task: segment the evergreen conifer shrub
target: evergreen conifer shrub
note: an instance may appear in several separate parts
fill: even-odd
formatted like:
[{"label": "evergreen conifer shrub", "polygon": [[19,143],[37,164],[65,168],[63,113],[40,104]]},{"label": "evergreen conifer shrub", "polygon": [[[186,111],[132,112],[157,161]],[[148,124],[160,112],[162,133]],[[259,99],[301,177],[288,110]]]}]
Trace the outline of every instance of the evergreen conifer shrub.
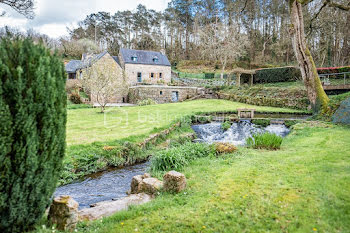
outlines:
[{"label": "evergreen conifer shrub", "polygon": [[31,229],[44,213],[49,204],[57,183],[58,177],[65,151],[66,100],[65,85],[66,78],[62,61],[58,55],[49,53],[51,52],[40,44],[34,44],[31,39],[11,38],[0,38],[0,232],[23,232]]}]

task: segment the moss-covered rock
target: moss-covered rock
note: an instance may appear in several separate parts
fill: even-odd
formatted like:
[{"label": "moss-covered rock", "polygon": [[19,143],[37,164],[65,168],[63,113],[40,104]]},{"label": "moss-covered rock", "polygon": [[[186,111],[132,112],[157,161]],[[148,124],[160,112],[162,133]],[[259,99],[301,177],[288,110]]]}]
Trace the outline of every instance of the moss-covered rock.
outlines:
[{"label": "moss-covered rock", "polygon": [[350,124],[350,98],[347,98],[347,99],[342,102],[341,102],[340,106],[336,112],[334,114],[332,118],[333,123],[339,123],[346,124]]}]

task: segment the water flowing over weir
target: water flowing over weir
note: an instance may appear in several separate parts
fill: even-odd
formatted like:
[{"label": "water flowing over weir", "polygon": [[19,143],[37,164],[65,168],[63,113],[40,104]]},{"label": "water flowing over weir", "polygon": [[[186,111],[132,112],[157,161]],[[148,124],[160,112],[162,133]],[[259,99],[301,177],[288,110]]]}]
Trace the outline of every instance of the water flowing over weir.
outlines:
[{"label": "water flowing over weir", "polygon": [[264,128],[259,127],[247,120],[243,120],[233,124],[228,130],[224,131],[222,128],[222,123],[218,122],[214,122],[206,124],[194,125],[193,124],[192,128],[196,133],[200,142],[201,141],[209,143],[220,142],[226,142],[231,143],[238,146],[241,145],[245,145],[246,139],[257,133],[269,132],[284,137],[289,133],[289,129],[285,125],[281,124],[272,124]]},{"label": "water flowing over weir", "polygon": [[54,196],[68,195],[70,196],[79,203],[79,209],[87,208],[92,204],[103,201],[122,198],[127,196],[126,191],[130,190],[130,184],[133,176],[144,174],[149,166],[149,162],[144,163],[119,169],[111,170],[94,174],[85,179],[84,181],[72,183],[67,185],[61,186],[56,189]]}]

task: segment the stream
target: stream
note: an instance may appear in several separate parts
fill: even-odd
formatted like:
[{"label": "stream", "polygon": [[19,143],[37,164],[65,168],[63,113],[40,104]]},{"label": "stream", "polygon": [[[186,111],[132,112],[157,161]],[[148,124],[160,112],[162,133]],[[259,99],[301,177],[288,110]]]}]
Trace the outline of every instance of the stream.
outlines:
[{"label": "stream", "polygon": [[89,208],[91,203],[92,204],[99,202],[111,200],[117,198],[117,199],[122,198],[127,196],[126,192],[130,189],[132,177],[137,175],[144,174],[149,166],[149,162],[143,163],[119,169],[111,169],[106,171],[93,174],[84,179],[84,180],[58,187],[55,192],[54,196],[68,195],[70,196],[79,203],[79,209]]},{"label": "stream", "polygon": [[222,122],[213,122],[206,124],[193,125],[192,128],[197,135],[198,139],[195,140],[198,142],[208,142],[206,143],[224,142],[231,143],[237,146],[242,146],[246,144],[246,139],[257,133],[269,132],[275,134],[279,136],[285,137],[290,131],[285,125],[279,124],[272,124],[264,128],[256,125],[247,120],[243,120],[237,123],[233,123],[229,129],[225,131],[221,128]]},{"label": "stream", "polygon": [[[93,174],[88,176],[83,180],[56,188],[55,196],[68,195],[70,196],[79,203],[79,209],[89,208],[91,204],[103,201],[122,198],[127,196],[126,192],[130,189],[132,177],[137,175],[144,174],[147,170],[149,166],[149,162],[142,163],[119,169],[110,169],[106,171]],[[273,124],[263,128],[253,124],[249,121],[241,121],[237,123],[233,123],[229,129],[225,131],[221,128],[221,122],[214,122],[206,124],[197,125],[193,125],[192,128],[196,133],[198,138],[196,141],[209,143],[218,142],[228,142],[237,145],[245,145],[246,139],[256,133],[269,132],[274,133],[281,136],[285,136],[289,133],[289,129],[285,125]]]}]

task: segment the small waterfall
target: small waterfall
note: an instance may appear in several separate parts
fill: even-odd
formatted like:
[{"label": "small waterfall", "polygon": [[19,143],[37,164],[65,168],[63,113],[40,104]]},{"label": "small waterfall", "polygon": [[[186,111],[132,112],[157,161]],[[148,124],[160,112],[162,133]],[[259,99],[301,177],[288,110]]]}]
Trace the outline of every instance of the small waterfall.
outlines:
[{"label": "small waterfall", "polygon": [[276,135],[284,137],[288,135],[290,131],[285,125],[281,124],[272,124],[268,126],[265,129],[265,131],[276,134]]},{"label": "small waterfall", "polygon": [[254,124],[247,120],[241,121],[237,123],[233,123],[229,129],[225,131],[221,128],[222,123],[214,122],[206,124],[197,125],[193,125],[192,128],[196,133],[199,139],[199,141],[203,141],[209,143],[222,142],[226,142],[231,143],[238,146],[245,145],[246,139],[257,133],[261,133],[268,132],[284,137],[289,133],[289,129],[284,125],[275,124],[267,126],[266,128],[262,128]]}]

